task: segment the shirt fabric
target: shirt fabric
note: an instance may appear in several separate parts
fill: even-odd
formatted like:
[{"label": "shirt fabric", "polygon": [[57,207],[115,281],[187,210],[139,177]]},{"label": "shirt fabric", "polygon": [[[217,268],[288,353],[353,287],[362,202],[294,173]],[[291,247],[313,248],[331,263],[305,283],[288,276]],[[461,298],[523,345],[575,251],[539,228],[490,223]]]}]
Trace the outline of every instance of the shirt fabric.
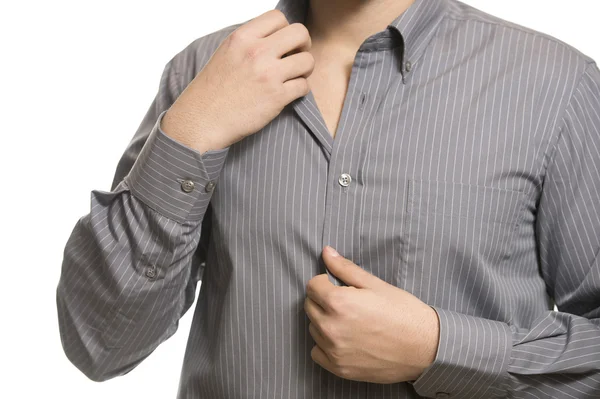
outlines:
[{"label": "shirt fabric", "polygon": [[[239,23],[196,39],[166,64],[157,95],[117,165],[111,191],[92,190],[90,212],[78,220],[65,247],[57,300],[62,345],[70,361],[92,380],[102,381],[129,372],[177,330],[178,319],[192,306],[198,280],[202,281],[183,364],[177,398],[304,398],[327,399],[397,398],[600,398],[600,267],[597,256],[600,245],[600,73],[592,59],[556,39],[484,13],[455,0],[418,0],[384,29],[366,39],[357,51],[335,139],[330,135],[312,93],[294,101],[260,131],[228,147],[201,154],[165,135],[159,126],[164,113]],[[325,245],[332,245],[340,254],[385,281],[413,294],[438,311],[441,337],[435,362],[415,381],[387,385],[340,379],[311,360],[313,343],[303,305],[307,281],[326,270],[320,254]],[[277,6],[291,23],[305,21],[305,1],[280,0]]]}]

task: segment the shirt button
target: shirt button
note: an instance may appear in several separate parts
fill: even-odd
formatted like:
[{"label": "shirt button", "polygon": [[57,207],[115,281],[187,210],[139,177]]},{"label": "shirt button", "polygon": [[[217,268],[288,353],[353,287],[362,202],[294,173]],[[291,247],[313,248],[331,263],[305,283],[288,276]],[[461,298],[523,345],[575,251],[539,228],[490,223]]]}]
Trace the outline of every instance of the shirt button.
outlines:
[{"label": "shirt button", "polygon": [[156,270],[154,267],[148,266],[146,269],[145,273],[146,277],[147,277],[151,280],[155,279],[157,275]]},{"label": "shirt button", "polygon": [[215,187],[215,183],[212,181],[211,181],[206,184],[205,189],[206,192],[210,192],[213,191],[214,187]]},{"label": "shirt button", "polygon": [[185,180],[181,182],[181,187],[184,192],[188,193],[194,190],[194,182],[191,180]]},{"label": "shirt button", "polygon": [[342,173],[339,178],[338,181],[340,185],[344,187],[348,187],[351,182],[352,179],[350,175],[346,173]]},{"label": "shirt button", "polygon": [[405,68],[406,72],[410,72],[412,68],[412,63],[409,61],[408,60],[405,64]]}]

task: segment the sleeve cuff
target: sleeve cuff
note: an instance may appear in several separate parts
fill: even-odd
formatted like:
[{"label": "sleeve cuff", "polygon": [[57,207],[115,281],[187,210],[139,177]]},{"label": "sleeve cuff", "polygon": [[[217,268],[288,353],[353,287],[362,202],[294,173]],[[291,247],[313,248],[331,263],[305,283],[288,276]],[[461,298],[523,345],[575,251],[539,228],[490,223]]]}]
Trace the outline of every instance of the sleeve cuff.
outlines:
[{"label": "sleeve cuff", "polygon": [[202,220],[215,188],[229,148],[208,151],[202,154],[195,150],[180,143],[167,135],[161,130],[160,126],[163,116],[167,113],[166,109],[159,116],[155,124],[131,169],[124,179],[132,194],[148,206],[166,217],[181,222],[192,220]]},{"label": "sleeve cuff", "polygon": [[512,347],[512,334],[508,324],[501,322],[467,315],[431,306],[438,314],[440,322],[440,337],[438,349],[434,362],[412,384],[419,395],[430,398],[455,398],[484,399],[506,397],[504,387],[508,376],[507,369],[509,364]]}]

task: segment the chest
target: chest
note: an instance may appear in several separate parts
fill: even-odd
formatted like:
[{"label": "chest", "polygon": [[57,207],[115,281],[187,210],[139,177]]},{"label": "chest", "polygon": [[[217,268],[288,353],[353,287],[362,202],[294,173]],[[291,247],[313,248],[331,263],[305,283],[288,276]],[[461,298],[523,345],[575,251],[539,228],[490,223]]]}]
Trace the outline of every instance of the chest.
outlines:
[{"label": "chest", "polygon": [[345,51],[341,51],[335,46],[326,46],[322,44],[316,43],[311,48],[311,53],[315,61],[315,66],[312,73],[307,79],[311,90],[310,99],[318,112],[317,119],[321,119],[326,128],[324,133],[332,138],[336,137],[341,116],[346,98],[348,94],[348,89],[353,71],[353,66],[357,57],[357,49],[349,49]]},{"label": "chest", "polygon": [[312,74],[307,79],[312,92],[313,97],[325,123],[329,134],[334,138],[336,134],[349,83],[351,67],[341,64],[328,64],[324,67],[316,67]]},{"label": "chest", "polygon": [[[389,283],[406,289],[433,304],[437,303],[440,289],[459,297],[460,289],[498,284],[488,292],[497,296],[502,295],[502,279],[508,271],[507,262],[528,261],[529,267],[516,268],[529,277],[536,274],[534,233],[535,193],[540,184],[539,168],[549,138],[534,128],[535,102],[526,100],[507,103],[499,89],[503,82],[483,81],[487,86],[453,90],[455,76],[443,74],[436,79],[401,79],[386,62],[392,62],[381,54],[368,53],[354,63],[344,97],[341,89],[328,91],[324,83],[314,85],[313,94],[284,108],[280,115],[259,132],[231,146],[211,202],[213,213],[212,240],[222,253],[244,254],[237,264],[240,269],[226,272],[270,276],[273,269],[283,270],[300,291],[309,278],[325,271],[319,260],[323,246],[331,245],[343,255]],[[336,130],[333,114],[342,106]],[[459,304],[476,310],[477,302]],[[336,136],[327,138],[325,126]],[[464,284],[468,278],[483,279]]]}]

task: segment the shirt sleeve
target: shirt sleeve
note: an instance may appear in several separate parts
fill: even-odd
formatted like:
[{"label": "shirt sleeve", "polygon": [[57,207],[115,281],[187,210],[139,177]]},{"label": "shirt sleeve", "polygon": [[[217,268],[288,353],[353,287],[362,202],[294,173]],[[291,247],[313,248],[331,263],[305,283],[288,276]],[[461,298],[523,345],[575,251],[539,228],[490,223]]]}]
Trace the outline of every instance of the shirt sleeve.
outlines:
[{"label": "shirt sleeve", "polygon": [[527,328],[519,328],[502,322],[475,317],[435,307],[440,319],[440,341],[435,361],[412,385],[421,396],[435,398],[600,398],[600,266],[598,258],[600,247],[600,72],[595,63],[589,63],[564,112],[560,134],[549,157],[536,221],[536,238],[538,246],[540,272],[546,284],[548,293],[555,302],[558,310],[541,313]]},{"label": "shirt sleeve", "polygon": [[200,250],[208,238],[210,222],[209,203],[214,190],[218,189],[218,178],[229,148],[200,153],[168,137],[160,128],[162,117],[181,92],[183,85],[175,68],[177,55],[165,66],[157,95],[119,161],[110,191],[96,190],[91,191],[90,212],[78,220],[65,246],[61,272],[56,294],[60,336],[64,351],[71,362],[92,380],[101,381],[129,372],[176,331],[179,320],[194,300],[195,288],[200,275],[204,252]]}]

